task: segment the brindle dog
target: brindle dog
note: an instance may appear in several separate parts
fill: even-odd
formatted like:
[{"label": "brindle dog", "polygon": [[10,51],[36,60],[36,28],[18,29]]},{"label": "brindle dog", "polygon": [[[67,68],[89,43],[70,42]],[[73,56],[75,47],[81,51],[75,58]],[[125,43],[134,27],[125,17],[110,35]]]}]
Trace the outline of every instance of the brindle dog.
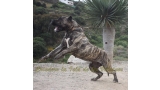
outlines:
[{"label": "brindle dog", "polygon": [[64,37],[60,45],[55,49],[48,54],[42,57],[39,61],[40,62],[45,59],[54,57],[54,59],[58,59],[65,55],[65,54],[70,53],[76,57],[77,57],[84,60],[92,62],[89,65],[90,70],[98,75],[96,78],[93,78],[90,80],[95,81],[100,78],[103,74],[102,72],[97,69],[102,65],[108,74],[109,77],[109,74],[113,74],[114,78],[113,80],[114,82],[118,82],[117,75],[116,76],[116,71],[112,69],[111,62],[107,56],[107,53],[103,50],[99,48],[98,47],[91,44],[85,35],[82,28],[78,25],[76,21],[73,20],[71,16],[69,17],[62,17],[57,20],[53,20],[52,19],[51,24],[55,26],[55,27],[54,31],[57,32],[64,31],[66,32]]}]

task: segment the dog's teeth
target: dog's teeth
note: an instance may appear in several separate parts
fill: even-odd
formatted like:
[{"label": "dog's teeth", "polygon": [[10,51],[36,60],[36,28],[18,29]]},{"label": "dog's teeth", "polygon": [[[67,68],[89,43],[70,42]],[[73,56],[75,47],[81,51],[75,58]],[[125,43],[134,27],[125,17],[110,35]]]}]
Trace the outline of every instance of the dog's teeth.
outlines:
[{"label": "dog's teeth", "polygon": [[55,27],[54,31],[57,32],[58,28],[59,27]]}]

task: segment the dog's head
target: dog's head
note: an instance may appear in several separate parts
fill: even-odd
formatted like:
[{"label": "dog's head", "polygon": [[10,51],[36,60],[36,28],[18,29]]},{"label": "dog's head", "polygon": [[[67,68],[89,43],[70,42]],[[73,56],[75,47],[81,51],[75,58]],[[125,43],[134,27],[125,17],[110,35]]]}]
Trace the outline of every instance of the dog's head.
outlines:
[{"label": "dog's head", "polygon": [[55,32],[66,31],[72,30],[73,26],[74,27],[79,25],[75,22],[77,21],[72,20],[72,17],[70,16],[68,17],[60,17],[60,18],[56,20],[52,20],[51,22],[53,26],[55,26],[54,32],[55,30]]}]

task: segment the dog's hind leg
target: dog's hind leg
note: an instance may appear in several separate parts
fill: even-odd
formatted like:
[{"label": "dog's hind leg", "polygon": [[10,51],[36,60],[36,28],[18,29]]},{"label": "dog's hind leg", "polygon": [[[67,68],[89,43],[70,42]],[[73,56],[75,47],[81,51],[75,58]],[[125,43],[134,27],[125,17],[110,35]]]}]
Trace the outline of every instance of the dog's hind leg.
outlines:
[{"label": "dog's hind leg", "polygon": [[103,65],[104,68],[108,74],[109,77],[109,74],[113,74],[114,78],[113,80],[114,82],[118,82],[117,75],[116,76],[116,71],[113,69],[112,68],[110,60],[108,58],[107,62],[104,62]]},{"label": "dog's hind leg", "polygon": [[97,79],[101,78],[103,74],[103,73],[98,70],[99,67],[103,65],[97,62],[93,62],[89,64],[89,66],[90,70],[98,75],[96,78],[92,78],[91,80],[93,81],[97,81]]}]

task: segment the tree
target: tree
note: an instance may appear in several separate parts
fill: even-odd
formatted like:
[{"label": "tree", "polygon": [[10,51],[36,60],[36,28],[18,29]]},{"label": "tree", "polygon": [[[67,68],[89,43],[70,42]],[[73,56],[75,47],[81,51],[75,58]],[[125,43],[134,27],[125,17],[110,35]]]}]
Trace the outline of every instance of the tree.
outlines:
[{"label": "tree", "polygon": [[128,18],[127,19],[128,11],[128,0],[85,0],[88,10],[88,14],[89,14],[91,18],[89,19],[93,24],[93,26],[100,27],[104,28],[103,29],[103,46],[104,50],[107,52],[109,59],[110,57],[111,62],[113,62],[113,51],[114,47],[115,31],[115,25],[117,24],[121,24],[126,23]]}]

